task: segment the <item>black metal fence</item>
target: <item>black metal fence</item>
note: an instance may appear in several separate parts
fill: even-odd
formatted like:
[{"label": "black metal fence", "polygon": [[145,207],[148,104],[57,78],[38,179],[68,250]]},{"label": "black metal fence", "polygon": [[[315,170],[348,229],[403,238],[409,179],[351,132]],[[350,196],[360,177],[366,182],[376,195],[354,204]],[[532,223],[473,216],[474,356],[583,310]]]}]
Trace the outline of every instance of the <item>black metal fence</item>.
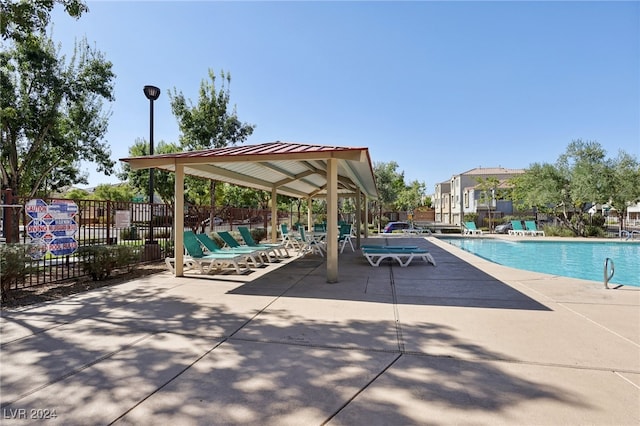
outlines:
[{"label": "black metal fence", "polygon": [[[174,205],[91,200],[44,199],[40,200],[15,200],[13,204],[0,209],[0,236],[2,243],[20,243],[29,245],[28,274],[23,282],[14,284],[11,288],[23,288],[77,278],[86,275],[78,252],[84,247],[101,246],[129,246],[137,255],[131,259],[134,264],[160,260],[174,255]],[[186,206],[184,214],[185,229],[191,229],[197,232],[213,232],[221,230],[233,230],[239,226],[246,226],[250,228],[264,228],[270,233],[271,219],[271,210],[248,208],[220,208],[212,215],[210,206]],[[290,221],[289,212],[278,212],[278,223]],[[16,238],[9,238],[9,226],[18,230]],[[151,243],[152,251],[147,248]]]}]

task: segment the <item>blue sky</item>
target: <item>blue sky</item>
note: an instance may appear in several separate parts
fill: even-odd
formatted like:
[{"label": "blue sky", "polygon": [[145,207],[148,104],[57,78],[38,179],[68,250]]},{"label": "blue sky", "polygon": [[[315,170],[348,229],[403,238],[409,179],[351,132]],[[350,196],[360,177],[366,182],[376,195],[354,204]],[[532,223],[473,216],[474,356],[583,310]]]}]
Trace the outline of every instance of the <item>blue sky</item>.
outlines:
[{"label": "blue sky", "polygon": [[[108,135],[114,161],[127,156],[136,138],[149,138],[149,103],[141,90],[146,83],[160,87],[163,93],[155,104],[155,141],[178,142],[179,131],[166,94],[174,88],[195,102],[201,81],[207,77],[209,69],[231,72],[231,98],[241,120],[257,125],[247,143],[281,141],[369,148],[373,162],[397,162],[407,181],[422,180],[431,194],[435,184],[474,167],[525,168],[535,162],[553,163],[573,139],[597,140],[613,158],[622,149],[640,158],[640,2],[364,2],[159,2],[89,1],[90,12],[76,22],[56,9],[52,36],[68,50],[83,35],[112,61],[117,78]],[[104,176],[85,163],[91,186],[118,181],[114,176]]]}]

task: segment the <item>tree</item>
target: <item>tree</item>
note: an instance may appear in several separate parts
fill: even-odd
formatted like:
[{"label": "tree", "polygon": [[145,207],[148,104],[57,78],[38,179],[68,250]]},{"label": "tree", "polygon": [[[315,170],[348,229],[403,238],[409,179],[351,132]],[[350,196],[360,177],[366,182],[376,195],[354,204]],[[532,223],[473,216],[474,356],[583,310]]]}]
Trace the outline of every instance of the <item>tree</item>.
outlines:
[{"label": "tree", "polygon": [[400,211],[408,211],[412,210],[423,205],[424,196],[426,186],[425,183],[414,180],[404,187],[398,195],[395,205],[395,208]]},{"label": "tree", "polygon": [[379,194],[378,205],[379,216],[378,225],[380,227],[382,219],[383,208],[391,209],[395,209],[395,204],[401,191],[404,189],[404,174],[397,172],[398,164],[394,161],[388,162],[390,163],[379,162],[374,163],[374,173]]},{"label": "tree", "polygon": [[[114,166],[107,143],[101,141],[106,132],[109,114],[103,112],[103,101],[113,101],[113,79],[112,64],[96,49],[89,46],[85,40],[76,44],[73,56],[68,63],[44,31],[43,26],[50,21],[48,13],[55,2],[51,0],[33,4],[3,5],[1,10],[10,14],[2,27],[3,38],[8,39],[7,48],[0,52],[0,84],[3,89],[0,93],[0,170],[3,189],[11,189],[14,195],[28,197],[37,195],[45,196],[52,191],[77,183],[87,183],[87,177],[79,169],[80,159],[97,163],[97,170],[110,175]],[[78,16],[85,10],[79,1],[59,1]],[[17,233],[17,221],[10,234]]]},{"label": "tree", "polygon": [[107,184],[101,184],[96,187],[93,194],[92,198],[98,200],[104,200],[120,202],[130,202],[135,195],[134,191],[130,185],[126,184],[113,185]]},{"label": "tree", "polygon": [[107,130],[108,114],[102,113],[102,99],[112,100],[112,78],[111,63],[104,60],[100,52],[89,47],[85,41],[77,45],[71,62],[67,65],[64,56],[59,58],[51,40],[43,36],[15,44],[13,49],[0,53],[1,81],[4,89],[1,95],[1,167],[3,187],[11,189],[16,195],[33,197],[36,193],[48,192],[77,183],[87,183],[86,177],[79,171],[79,160],[94,161],[98,166],[98,170],[110,174],[114,166],[107,143],[100,141]]},{"label": "tree", "polygon": [[73,200],[77,202],[77,201],[89,198],[89,193],[85,190],[77,188],[71,188],[65,195],[64,193],[65,198]]},{"label": "tree", "polygon": [[489,231],[491,232],[493,228],[492,224],[491,211],[493,207],[493,202],[496,198],[496,195],[500,181],[496,177],[492,176],[493,177],[481,178],[483,177],[476,178],[478,184],[478,188],[480,191],[480,195],[479,199],[480,203],[487,206],[488,216]]},{"label": "tree", "polygon": [[[224,147],[243,142],[252,134],[255,126],[251,124],[241,122],[238,118],[235,106],[230,108],[230,91],[231,75],[222,71],[220,74],[221,88],[217,91],[215,74],[210,68],[209,73],[209,81],[203,79],[200,86],[198,104],[194,106],[191,100],[187,101],[182,93],[174,88],[173,92],[169,92],[170,101],[173,113],[177,118],[180,131],[180,144],[182,149],[189,151]],[[211,181],[208,188],[211,206],[211,221],[215,214],[215,207],[216,181]]]},{"label": "tree", "polygon": [[585,211],[593,203],[616,203],[618,208],[624,209],[628,202],[632,202],[640,197],[638,181],[640,182],[637,160],[622,151],[615,161],[607,160],[605,151],[598,142],[575,140],[569,144],[565,153],[561,155],[555,165],[533,163],[526,172],[512,179],[514,186],[512,199],[522,207],[537,207],[539,211],[551,213],[577,236],[585,236],[587,221]]},{"label": "tree", "polygon": [[[132,170],[129,164],[125,163],[118,174],[118,178],[129,183],[138,193],[144,194],[148,194],[149,182],[149,177],[150,173],[148,169]],[[154,190],[166,204],[173,204],[174,200],[175,186],[175,174],[161,170],[154,171]],[[132,157],[149,155],[149,144],[145,139],[137,138],[132,146],[129,147],[129,155]],[[157,154],[168,154],[182,151],[176,144],[160,141],[154,151]]]},{"label": "tree", "polygon": [[62,5],[69,16],[79,19],[84,12],[88,12],[88,8],[84,2],[80,0],[50,0],[28,1],[4,1],[0,3],[0,32],[3,39],[24,40],[37,32],[44,32],[50,22],[50,16],[53,9],[56,4]]},{"label": "tree", "polygon": [[612,183],[609,189],[610,192],[609,197],[612,207],[616,208],[620,222],[620,229],[623,229],[624,220],[629,205],[640,202],[640,164],[636,158],[622,151],[620,151],[617,157],[612,163],[611,167]]},{"label": "tree", "polygon": [[573,205],[584,210],[584,206],[592,202],[601,203],[607,202],[612,179],[608,169],[609,165],[606,160],[606,152],[599,143],[592,141],[584,142],[580,140],[574,140],[569,144],[565,153],[560,156],[556,164],[558,169],[565,179],[569,180],[568,192]]}]

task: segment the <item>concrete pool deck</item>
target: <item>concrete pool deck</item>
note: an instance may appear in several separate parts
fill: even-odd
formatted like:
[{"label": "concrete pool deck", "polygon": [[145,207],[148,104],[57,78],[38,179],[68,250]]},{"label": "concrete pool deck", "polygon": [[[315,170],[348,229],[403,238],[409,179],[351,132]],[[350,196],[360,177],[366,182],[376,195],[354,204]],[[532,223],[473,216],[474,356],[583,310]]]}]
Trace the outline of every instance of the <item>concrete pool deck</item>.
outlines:
[{"label": "concrete pool deck", "polygon": [[388,264],[372,268],[358,251],[345,250],[339,260],[339,283],[327,285],[324,259],[314,255],[288,260],[245,276],[189,274],[179,279],[164,273],[32,307],[2,311],[0,364],[2,424],[26,424],[56,414],[46,424],[150,424],[371,425],[410,424],[546,424],[637,425],[640,421],[640,287],[604,290],[602,283],[545,275],[496,265],[432,237],[412,238],[368,238],[367,243],[411,244],[430,249],[438,267],[416,261],[406,268]]}]

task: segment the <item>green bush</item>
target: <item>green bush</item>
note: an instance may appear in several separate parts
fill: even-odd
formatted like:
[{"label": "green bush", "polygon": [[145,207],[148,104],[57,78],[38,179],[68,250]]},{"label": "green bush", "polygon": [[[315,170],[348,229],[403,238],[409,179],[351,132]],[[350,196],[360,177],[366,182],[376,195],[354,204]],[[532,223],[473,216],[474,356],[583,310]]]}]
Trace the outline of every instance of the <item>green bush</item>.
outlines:
[{"label": "green bush", "polygon": [[113,270],[117,268],[128,267],[129,271],[133,263],[137,261],[138,254],[136,248],[122,245],[107,246],[101,245],[81,247],[78,251],[78,255],[81,261],[83,271],[95,281],[103,280],[110,276]]},{"label": "green bush", "polygon": [[250,231],[252,237],[256,243],[259,243],[260,241],[265,239],[267,235],[267,232],[265,228],[252,228]]},{"label": "green bush", "polygon": [[572,237],[576,236],[575,235],[572,230],[567,228],[563,226],[553,225],[546,225],[542,227],[546,236]]},{"label": "green bush", "polygon": [[605,236],[605,234],[604,230],[601,226],[593,225],[587,225],[585,228],[585,233],[587,237],[599,237],[601,238]]},{"label": "green bush", "polygon": [[596,214],[591,217],[590,224],[597,227],[604,227],[606,220],[606,219],[603,215],[599,214]]},{"label": "green bush", "polygon": [[0,283],[1,299],[5,301],[13,284],[16,287],[24,282],[30,271],[29,265],[31,260],[28,254],[30,249],[29,244],[2,244],[0,247]]},{"label": "green bush", "polygon": [[136,240],[140,239],[139,231],[138,233],[138,229],[135,225],[130,227],[121,229],[120,232],[120,239],[123,240]]},{"label": "green bush", "polygon": [[479,216],[477,213],[468,213],[463,216],[463,220],[466,222],[476,222]]},{"label": "green bush", "polygon": [[219,247],[223,247],[225,246],[225,242],[219,237],[217,233],[214,232],[209,235],[211,239],[215,241],[218,245]]}]

